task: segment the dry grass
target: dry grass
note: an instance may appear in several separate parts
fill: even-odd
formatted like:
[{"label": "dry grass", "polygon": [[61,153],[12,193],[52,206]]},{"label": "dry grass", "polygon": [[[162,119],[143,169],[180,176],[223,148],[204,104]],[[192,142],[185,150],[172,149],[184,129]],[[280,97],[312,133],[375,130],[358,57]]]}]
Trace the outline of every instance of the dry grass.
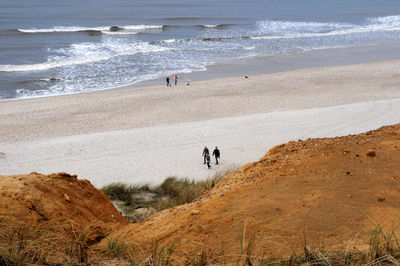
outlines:
[{"label": "dry grass", "polygon": [[[396,222],[396,226],[382,226],[371,218],[375,225],[373,229],[365,233],[368,243],[364,243],[370,247],[365,251],[347,250],[341,251],[330,251],[322,247],[317,249],[310,249],[305,241],[302,254],[293,253],[289,258],[272,258],[266,255],[269,250],[258,250],[257,245],[257,237],[262,237],[259,232],[248,236],[246,229],[247,225],[246,220],[243,224],[240,240],[240,254],[227,254],[220,250],[211,251],[206,249],[195,254],[185,254],[186,261],[175,260],[179,251],[179,243],[169,243],[154,242],[151,256],[135,263],[139,265],[179,265],[183,264],[190,265],[311,265],[400,265],[400,243],[396,233],[400,223]],[[103,191],[112,199],[120,200],[132,209],[153,208],[154,212],[193,201],[217,184],[225,175],[236,170],[232,168],[209,179],[201,181],[196,181],[171,177],[167,178],[163,183],[156,187],[144,186],[129,186],[121,184],[113,184],[104,188]],[[153,196],[152,200],[144,200],[138,195],[150,192]],[[132,254],[135,248],[127,247],[126,254]],[[142,221],[146,216],[136,221]]]},{"label": "dry grass", "polygon": [[73,225],[64,220],[51,221],[43,221],[37,224],[32,224],[3,218],[0,221],[0,265],[25,265],[29,264],[42,265],[67,264],[78,264],[87,263],[89,258],[94,255],[91,247],[105,236],[103,231],[95,224],[82,229],[76,229]]},{"label": "dry grass", "polygon": [[[66,221],[40,221],[37,225],[24,223],[12,220],[0,219],[0,265],[52,265],[56,264],[77,265],[84,265],[92,263],[100,265],[114,264],[123,265],[142,265],[146,266],[165,265],[289,265],[400,265],[400,242],[397,234],[399,230],[400,221],[386,225],[382,225],[370,217],[373,226],[369,232],[359,232],[363,237],[364,243],[368,248],[362,250],[328,250],[322,246],[318,248],[310,248],[304,235],[304,242],[302,247],[289,247],[293,250],[304,250],[299,254],[293,253],[290,257],[282,258],[272,258],[266,255],[270,251],[265,248],[261,250],[256,241],[264,236],[259,232],[249,235],[247,228],[247,221],[242,222],[240,240],[238,244],[238,254],[226,254],[223,249],[217,250],[200,250],[194,254],[181,254],[179,241],[168,243],[159,240],[155,240],[151,249],[151,254],[145,256],[144,250],[127,237],[127,233],[122,235],[115,233],[108,235],[95,223],[85,228],[75,228],[73,224],[66,225]],[[128,186],[121,184],[113,184],[102,189],[111,199],[120,200],[132,208],[152,208],[159,210],[190,202],[197,198],[217,184],[226,173],[219,173],[213,178],[201,181],[194,181],[172,177],[168,178],[159,186],[152,188],[148,186]],[[93,250],[92,247],[106,236],[101,249]],[[155,195],[149,200],[144,195]],[[71,237],[65,238],[66,229]],[[351,239],[349,243],[355,240]]]},{"label": "dry grass", "polygon": [[217,184],[224,176],[237,170],[237,167],[232,166],[216,173],[213,177],[203,180],[196,181],[185,178],[170,177],[166,178],[164,182],[158,186],[152,187],[148,185],[129,185],[118,183],[113,183],[102,188],[102,190],[110,199],[114,204],[118,210],[120,210],[127,219],[132,222],[140,222],[142,221],[155,212],[192,202],[199,197],[205,192],[209,190]]},{"label": "dry grass", "polygon": [[49,225],[49,222],[44,222],[39,225],[30,225],[14,221],[2,219],[0,223],[0,265],[23,265],[26,263],[46,264],[55,257],[62,257],[63,255],[59,249],[61,242],[58,232],[59,228],[56,224]]},{"label": "dry grass", "polygon": [[[96,258],[96,252],[92,251],[91,245],[96,242],[96,238],[99,234],[97,226],[93,225],[81,230],[75,230],[71,227],[73,236],[69,239],[60,237],[61,229],[60,222],[54,223],[44,221],[38,225],[31,225],[10,220],[2,219],[0,223],[0,265],[25,265],[29,264],[42,265],[67,264],[71,265],[86,264],[91,261],[97,261],[97,263],[117,261],[127,265],[209,265],[400,265],[400,245],[396,234],[399,223],[395,223],[396,226],[385,226],[378,224],[368,232],[368,249],[364,251],[328,251],[324,249],[310,250],[305,240],[302,254],[294,254],[287,258],[272,258],[264,255],[260,256],[260,250],[256,249],[259,232],[248,236],[246,220],[243,224],[239,244],[240,254],[226,254],[221,250],[216,251],[204,250],[194,254],[185,254],[186,260],[182,259],[179,253],[179,242],[167,243],[158,240],[153,242],[151,255],[143,259],[137,259],[134,254],[143,253],[139,246],[132,244],[125,235],[114,234],[107,236],[101,258]],[[265,249],[264,254],[269,251]]]},{"label": "dry grass", "polygon": [[[239,253],[235,254],[226,254],[223,249],[217,250],[200,250],[193,254],[188,254],[180,252],[180,245],[179,241],[168,243],[164,241],[156,240],[153,243],[150,255],[139,259],[132,255],[138,252],[142,255],[144,254],[140,247],[126,244],[121,236],[110,238],[110,241],[116,240],[120,242],[125,255],[117,256],[113,252],[113,257],[123,258],[127,259],[127,254],[132,265],[156,266],[157,265],[195,265],[199,266],[212,265],[246,265],[250,266],[267,265],[400,265],[400,247],[398,244],[396,230],[397,226],[393,227],[388,227],[378,224],[364,235],[370,235],[364,243],[357,241],[360,244],[367,244],[369,248],[363,251],[357,250],[349,250],[331,251],[322,247],[315,249],[310,249],[305,239],[303,246],[291,249],[302,250],[304,252],[297,254],[295,252],[289,257],[273,258],[266,255],[270,250],[261,250],[257,244],[257,239],[262,238],[262,234],[258,231],[250,235],[247,233],[247,223],[245,220],[241,225],[241,235],[237,244],[239,248]],[[356,241],[351,239],[348,243]]]}]

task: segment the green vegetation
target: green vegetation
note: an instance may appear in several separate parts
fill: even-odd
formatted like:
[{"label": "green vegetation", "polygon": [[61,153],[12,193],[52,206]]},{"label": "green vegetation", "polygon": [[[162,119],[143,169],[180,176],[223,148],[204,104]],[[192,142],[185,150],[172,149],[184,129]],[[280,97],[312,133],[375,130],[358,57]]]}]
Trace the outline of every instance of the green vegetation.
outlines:
[{"label": "green vegetation", "polygon": [[196,181],[185,178],[169,177],[161,184],[152,188],[148,185],[129,185],[118,183],[113,183],[102,188],[102,190],[110,199],[119,211],[131,222],[140,222],[142,221],[155,212],[191,202],[198,198],[205,192],[209,190],[219,182],[224,176],[237,170],[237,167],[231,167],[220,172],[217,172],[212,178]]},{"label": "green vegetation", "polygon": [[129,244],[128,244],[126,240],[126,237],[119,235],[111,235],[113,236],[109,236],[106,240],[107,244],[105,251],[106,255],[110,256],[114,258],[128,258],[128,249],[133,246]]}]

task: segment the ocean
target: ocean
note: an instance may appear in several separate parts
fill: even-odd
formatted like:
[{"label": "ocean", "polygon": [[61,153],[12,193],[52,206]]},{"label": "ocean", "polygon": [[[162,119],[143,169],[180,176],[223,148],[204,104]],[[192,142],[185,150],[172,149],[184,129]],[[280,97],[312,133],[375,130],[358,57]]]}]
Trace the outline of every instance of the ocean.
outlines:
[{"label": "ocean", "polygon": [[49,96],[118,88],[179,74],[180,81],[190,79],[191,73],[205,70],[213,66],[244,59],[282,55],[296,55],[316,50],[381,44],[400,43],[400,0],[377,1],[373,0],[253,0],[249,1],[229,0],[85,0],[56,1],[52,0],[1,0],[0,5],[0,100]]}]

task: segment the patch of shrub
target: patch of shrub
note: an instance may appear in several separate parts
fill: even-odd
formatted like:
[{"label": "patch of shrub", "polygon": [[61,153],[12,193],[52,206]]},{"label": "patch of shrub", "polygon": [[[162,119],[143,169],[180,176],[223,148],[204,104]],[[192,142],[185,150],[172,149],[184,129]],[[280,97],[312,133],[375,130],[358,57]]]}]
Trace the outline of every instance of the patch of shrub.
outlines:
[{"label": "patch of shrub", "polygon": [[[113,183],[102,188],[102,190],[110,199],[116,207],[130,222],[138,222],[142,221],[155,212],[192,202],[199,197],[205,192],[209,190],[217,184],[224,176],[237,170],[237,167],[230,167],[218,172],[213,177],[203,180],[196,181],[186,178],[168,177],[160,185],[153,187],[146,184],[144,185],[128,185],[120,183]],[[150,210],[151,211],[143,212],[143,208]],[[146,216],[142,214],[146,212]]]}]

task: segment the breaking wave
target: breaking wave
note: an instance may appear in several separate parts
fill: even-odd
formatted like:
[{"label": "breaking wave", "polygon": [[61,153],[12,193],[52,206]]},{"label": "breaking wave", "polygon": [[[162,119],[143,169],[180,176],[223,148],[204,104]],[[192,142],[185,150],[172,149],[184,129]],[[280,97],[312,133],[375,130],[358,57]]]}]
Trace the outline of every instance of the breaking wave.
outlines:
[{"label": "breaking wave", "polygon": [[260,40],[289,39],[323,37],[336,36],[341,35],[360,34],[380,32],[400,31],[400,16],[390,16],[386,17],[369,18],[364,25],[360,25],[340,23],[330,23],[308,22],[273,21],[259,21],[257,24],[259,36],[251,36],[251,39]]},{"label": "breaking wave", "polygon": [[108,33],[113,32],[117,32],[121,30],[139,30],[137,31],[144,30],[157,29],[161,29],[164,27],[161,25],[131,25],[119,26],[121,25],[115,26],[116,25],[112,26],[89,27],[73,26],[59,26],[48,28],[36,29],[38,28],[26,29],[17,29],[17,31],[25,33],[57,33],[80,32],[91,32],[96,31],[105,33],[106,32]]},{"label": "breaking wave", "polygon": [[138,34],[137,30],[136,32],[132,31],[101,31],[101,33],[108,35],[134,35]]},{"label": "breaking wave", "polygon": [[150,43],[134,43],[136,44],[113,42],[108,42],[99,44],[93,43],[84,43],[74,44],[66,49],[59,49],[52,52],[62,53],[66,56],[57,56],[50,58],[47,62],[32,64],[4,65],[0,65],[0,72],[8,72],[31,71],[39,71],[72,65],[84,64],[108,60],[115,57],[133,55],[139,53],[145,53],[160,52],[173,49],[171,48],[164,47],[148,44]]}]

